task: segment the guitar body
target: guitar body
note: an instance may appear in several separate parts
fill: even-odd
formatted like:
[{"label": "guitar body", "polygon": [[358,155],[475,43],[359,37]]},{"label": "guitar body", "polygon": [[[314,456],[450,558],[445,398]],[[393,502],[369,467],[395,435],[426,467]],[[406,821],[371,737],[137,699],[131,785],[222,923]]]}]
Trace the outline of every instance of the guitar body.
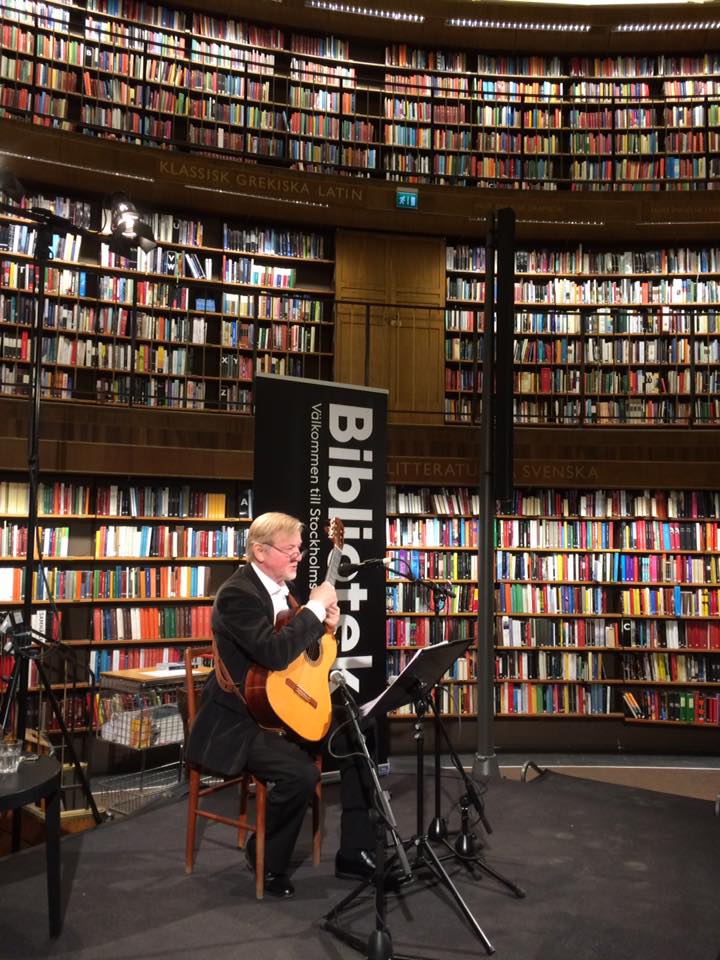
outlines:
[{"label": "guitar body", "polygon": [[[337,655],[337,641],[332,633],[325,633],[318,643],[303,652],[283,670],[272,671],[256,664],[250,667],[245,681],[244,696],[249,710],[260,725],[269,729],[288,728],[307,741],[319,741],[328,733],[332,719],[332,708],[329,686],[329,673]],[[342,550],[342,521],[332,520],[331,525],[335,544],[326,579],[333,583]],[[302,608],[280,612],[274,627],[281,630]]]},{"label": "guitar body", "polygon": [[332,713],[328,676],[337,654],[337,642],[332,634],[326,633],[320,641],[320,656],[315,660],[305,651],[285,669],[280,671],[269,671],[262,667],[252,666],[246,681],[245,694],[248,706],[257,721],[263,726],[274,729],[286,727],[308,741],[319,741],[326,735],[331,725]]}]

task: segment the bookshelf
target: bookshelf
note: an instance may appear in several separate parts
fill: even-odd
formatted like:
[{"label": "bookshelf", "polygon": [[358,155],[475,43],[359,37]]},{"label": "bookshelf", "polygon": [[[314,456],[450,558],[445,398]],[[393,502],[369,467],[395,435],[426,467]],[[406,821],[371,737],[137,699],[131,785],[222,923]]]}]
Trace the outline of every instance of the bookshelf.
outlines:
[{"label": "bookshelf", "polygon": [[[389,676],[399,673],[419,647],[443,640],[470,638],[474,643],[465,658],[459,658],[443,680],[444,693],[442,710],[445,715],[471,715],[477,711],[475,645],[477,634],[477,591],[478,497],[465,489],[427,488],[406,489],[389,486],[387,490],[387,550],[391,559],[386,588],[387,623],[386,628],[387,666]],[[445,598],[435,608],[432,591],[427,585],[414,582],[415,578],[452,584],[454,596]],[[398,715],[411,715],[412,705],[399,710]]]},{"label": "bookshelf", "polygon": [[[720,252],[716,247],[627,248],[587,246],[519,249],[516,254],[514,357],[514,420],[519,424],[614,425],[643,426],[647,425],[712,426],[717,422],[718,350],[718,309]],[[446,252],[445,416],[448,422],[470,422],[480,414],[472,407],[481,382],[485,247],[449,243]]]},{"label": "bookshelf", "polygon": [[161,5],[97,0],[82,6],[57,0],[42,5],[31,0],[3,0],[0,10],[0,115],[96,137],[157,147],[254,160],[310,171],[426,183],[447,183],[494,189],[615,191],[716,189],[720,181],[720,96],[717,53],[588,56],[440,49],[285,30],[231,17]]},{"label": "bookshelf", "polygon": [[[619,720],[631,725],[654,724],[705,727],[720,724],[720,632],[716,624],[720,598],[720,500],[715,492],[667,491],[516,489],[510,510],[497,516],[495,534],[495,711],[497,719],[566,719]],[[477,497],[465,488],[388,488],[388,550],[398,571],[388,577],[388,670],[396,673],[418,647],[441,640],[476,636]],[[476,708],[474,650],[443,681],[450,688],[445,713],[472,716]],[[426,593],[402,573],[408,568],[416,576],[450,582],[456,594],[442,617],[434,618]]]},{"label": "bookshelf", "polygon": [[[53,686],[64,695],[74,730],[90,721],[90,680],[108,670],[148,667],[164,662],[180,662],[186,644],[210,642],[210,617],[213,594],[244,555],[246,532],[251,512],[251,494],[242,482],[160,480],[156,478],[64,477],[43,481],[38,492],[38,539],[33,590],[33,628],[49,639],[63,641],[65,656],[51,651],[47,661]],[[0,602],[7,611],[23,608],[25,567],[21,559],[27,551],[26,523],[30,492],[26,481],[15,477],[0,481]],[[2,675],[10,675],[12,656],[2,655]],[[30,689],[37,694],[37,677],[30,661]],[[39,719],[37,698],[31,704],[30,719]]]},{"label": "bookshelf", "polygon": [[[332,248],[327,235],[295,228],[239,220],[189,219],[158,211],[145,213],[159,246],[149,254],[139,250],[130,258],[113,254],[101,234],[96,245],[77,236],[54,238],[55,258],[45,273],[46,300],[42,328],[42,394],[47,398],[240,413],[252,413],[254,373],[266,372],[331,379],[334,337]],[[37,270],[32,260],[36,228],[19,215],[0,216],[0,394],[25,395],[28,389]],[[23,199],[25,205],[40,204],[84,227],[100,228],[110,217],[95,201],[37,196]]]}]

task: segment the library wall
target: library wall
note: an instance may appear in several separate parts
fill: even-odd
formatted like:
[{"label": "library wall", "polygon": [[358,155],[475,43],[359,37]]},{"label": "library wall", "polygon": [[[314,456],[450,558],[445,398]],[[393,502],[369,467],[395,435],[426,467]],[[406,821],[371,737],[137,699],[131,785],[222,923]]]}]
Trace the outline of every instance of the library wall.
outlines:
[{"label": "library wall", "polygon": [[[454,501],[452,491],[473,488],[483,470],[477,424],[484,295],[483,233],[498,206],[512,205],[518,222],[514,387],[516,512],[499,519],[496,561],[496,744],[521,748],[708,749],[717,703],[717,504],[684,515],[686,542],[665,541],[665,525],[679,520],[689,495],[717,490],[720,340],[717,56],[678,36],[660,53],[661,39],[610,37],[605,47],[556,36],[551,50],[532,37],[504,36],[491,56],[445,32],[369,23],[343,35],[344,20],[303,13],[295,3],[263,7],[267,22],[255,25],[256,6],[240,2],[227,20],[210,0],[165,20],[133,21],[125,5],[55,3],[36,36],[4,0],[0,85],[4,164],[43,195],[65,197],[59,209],[101,224],[110,172],[151,219],[161,246],[150,260],[118,259],[104,242],[57,247],[42,324],[43,369],[40,461],[52,504],[42,513],[43,546],[61,602],[63,635],[96,664],[176,653],[190,639],[208,639],[197,617],[239,555],[246,517],[231,504],[252,478],[252,380],[258,370],[368,384],[390,392],[388,481],[397,492],[442,488],[446,499],[388,513],[388,548],[429,580],[451,581],[457,594],[439,619],[407,576],[392,575],[387,586],[390,671],[421,641],[462,634],[474,640],[476,556],[472,501]],[[5,492],[25,480],[30,330],[37,286],[27,223],[4,215],[0,227],[0,422]],[[19,604],[23,506],[5,503],[0,571],[6,604]],[[474,746],[473,653],[446,683],[454,733],[467,748]],[[228,497],[220,516],[139,509],[140,491],[157,489]],[[581,497],[604,489],[634,505],[599,516]],[[539,535],[588,529],[599,531],[600,543],[549,542]],[[128,491],[128,509],[106,509],[104,490]],[[417,209],[398,209],[398,186],[416,189]],[[392,735],[411,750],[411,724],[399,717]],[[536,517],[529,501],[558,494]],[[630,525],[637,539],[609,541]],[[41,604],[45,629],[59,627]],[[647,506],[633,491],[654,491]]]}]

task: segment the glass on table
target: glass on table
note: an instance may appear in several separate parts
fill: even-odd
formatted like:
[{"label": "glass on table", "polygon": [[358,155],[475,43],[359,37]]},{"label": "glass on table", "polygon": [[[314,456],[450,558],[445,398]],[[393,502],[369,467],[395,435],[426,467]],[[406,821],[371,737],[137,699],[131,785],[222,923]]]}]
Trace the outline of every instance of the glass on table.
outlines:
[{"label": "glass on table", "polygon": [[8,739],[0,740],[0,776],[17,772],[21,760],[22,744],[19,739]]}]

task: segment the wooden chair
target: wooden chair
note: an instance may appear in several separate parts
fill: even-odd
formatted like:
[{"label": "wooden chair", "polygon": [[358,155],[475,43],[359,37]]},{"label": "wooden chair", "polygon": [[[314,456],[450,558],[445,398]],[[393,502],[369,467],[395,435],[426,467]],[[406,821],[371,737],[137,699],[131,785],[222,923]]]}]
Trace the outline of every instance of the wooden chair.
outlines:
[{"label": "wooden chair", "polygon": [[[256,899],[262,899],[264,895],[266,801],[267,793],[266,785],[248,773],[205,786],[201,786],[201,768],[193,764],[187,763],[189,785],[187,830],[186,835],[186,873],[192,872],[194,859],[197,819],[202,818],[235,827],[237,831],[237,847],[244,848],[249,833],[255,833],[255,855]],[[192,659],[214,660],[212,647],[205,648],[187,647],[184,654],[185,672],[185,689],[187,705],[187,731],[191,729],[196,715],[198,691],[192,671]],[[226,816],[201,808],[200,801],[206,797],[235,785],[239,785],[239,813],[236,817]],[[313,847],[313,865],[319,865],[321,853],[320,817],[321,784],[319,780],[312,803]],[[255,815],[254,821],[248,813],[248,799],[254,787]],[[321,769],[321,758],[319,754],[315,756],[315,764]]]}]

